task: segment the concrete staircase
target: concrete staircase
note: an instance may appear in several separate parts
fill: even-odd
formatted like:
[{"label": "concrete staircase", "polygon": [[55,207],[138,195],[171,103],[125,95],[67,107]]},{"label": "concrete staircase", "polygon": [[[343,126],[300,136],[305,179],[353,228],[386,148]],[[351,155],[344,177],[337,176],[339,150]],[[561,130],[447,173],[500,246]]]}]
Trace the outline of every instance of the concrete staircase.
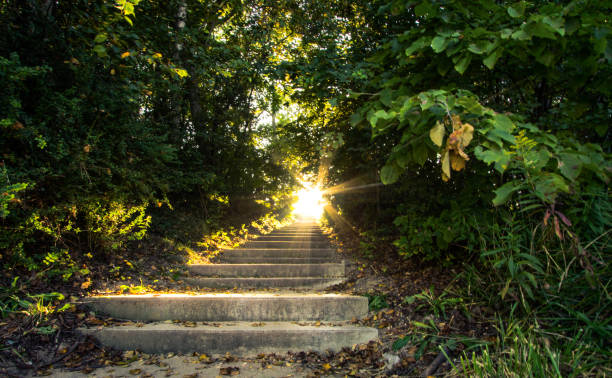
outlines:
[{"label": "concrete staircase", "polygon": [[[242,248],[223,251],[216,264],[188,266],[190,274],[185,281],[202,289],[202,294],[194,295],[183,294],[106,296],[85,299],[93,310],[116,318],[149,323],[136,325],[115,326],[80,330],[97,338],[103,344],[126,350],[138,350],[148,353],[177,353],[198,352],[212,354],[250,355],[260,353],[284,353],[289,350],[298,351],[315,351],[338,350],[343,347],[367,342],[377,337],[377,329],[349,325],[350,319],[364,317],[368,310],[368,298],[348,295],[318,293],[316,290],[341,282],[345,273],[344,264],[314,221],[306,220],[278,230],[249,242]],[[268,289],[264,292],[250,291],[239,293],[207,293],[206,288],[229,288]]]}]

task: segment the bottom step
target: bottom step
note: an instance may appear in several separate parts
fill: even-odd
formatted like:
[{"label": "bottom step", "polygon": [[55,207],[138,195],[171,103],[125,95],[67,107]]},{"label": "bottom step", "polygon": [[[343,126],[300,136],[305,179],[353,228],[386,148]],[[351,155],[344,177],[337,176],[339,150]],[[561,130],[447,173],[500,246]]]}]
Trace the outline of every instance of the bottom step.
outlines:
[{"label": "bottom step", "polygon": [[188,277],[183,280],[194,287],[209,288],[301,288],[322,289],[343,282],[343,278],[300,277],[268,277],[224,278],[196,277]]},{"label": "bottom step", "polygon": [[259,323],[237,322],[233,323],[215,323],[215,325],[197,325],[193,327],[164,323],[154,323],[141,326],[119,326],[91,329],[80,328],[78,332],[95,337],[104,345],[121,350],[138,350],[145,353],[189,353],[193,352],[213,354],[224,354],[228,352],[237,356],[254,355],[260,353],[284,353],[288,351],[316,351],[323,352],[327,350],[338,351],[344,347],[366,343],[378,337],[378,331],[372,328],[353,326],[328,326],[300,325],[296,323],[279,322]]}]

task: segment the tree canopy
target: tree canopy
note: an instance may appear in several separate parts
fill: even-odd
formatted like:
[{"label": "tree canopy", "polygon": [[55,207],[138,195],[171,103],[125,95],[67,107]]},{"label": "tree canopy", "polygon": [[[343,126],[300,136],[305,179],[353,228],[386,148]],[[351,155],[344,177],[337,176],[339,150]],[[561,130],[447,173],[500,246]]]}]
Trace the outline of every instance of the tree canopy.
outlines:
[{"label": "tree canopy", "polygon": [[[238,217],[249,219],[286,208],[300,181],[315,181],[326,191],[331,205],[330,222],[346,224],[370,242],[391,244],[396,258],[453,264],[470,263],[480,274],[483,296],[519,308],[531,319],[546,319],[548,329],[597,348],[596,360],[610,341],[609,249],[612,209],[610,203],[612,96],[612,4],[606,1],[374,0],[261,0],[83,1],[5,0],[0,5],[0,249],[6,284],[21,272],[40,272],[59,261],[72,261],[90,253],[103,258],[152,232],[189,241]],[[566,297],[555,310],[542,304]],[[592,327],[578,336],[576,323]],[[579,295],[589,300],[572,301]]]}]

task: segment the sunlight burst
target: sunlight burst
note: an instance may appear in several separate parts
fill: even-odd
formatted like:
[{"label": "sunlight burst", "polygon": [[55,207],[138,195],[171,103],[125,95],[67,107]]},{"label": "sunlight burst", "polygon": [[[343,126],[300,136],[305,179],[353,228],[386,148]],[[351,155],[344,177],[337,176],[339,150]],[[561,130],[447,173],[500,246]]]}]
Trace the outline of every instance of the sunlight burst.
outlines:
[{"label": "sunlight burst", "polygon": [[298,199],[293,208],[293,213],[298,216],[307,217],[313,217],[317,218],[321,216],[325,205],[325,201],[323,198],[323,192],[317,187],[311,188],[307,187],[297,192]]}]

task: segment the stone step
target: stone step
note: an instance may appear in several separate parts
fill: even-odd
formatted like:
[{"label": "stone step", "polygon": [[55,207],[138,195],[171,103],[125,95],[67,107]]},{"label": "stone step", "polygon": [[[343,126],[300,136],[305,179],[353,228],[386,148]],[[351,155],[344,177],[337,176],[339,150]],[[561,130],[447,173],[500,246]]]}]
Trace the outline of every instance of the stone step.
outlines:
[{"label": "stone step", "polygon": [[257,240],[248,241],[243,247],[250,248],[277,248],[281,249],[296,248],[320,248],[329,247],[329,242],[325,241],[315,241],[295,239],[290,241],[271,241],[261,240],[257,239]]},{"label": "stone step", "polygon": [[275,258],[333,258],[337,256],[337,252],[335,250],[326,248],[297,248],[287,249],[265,248],[244,248],[242,249],[229,249],[223,250],[219,257],[224,259],[229,257],[260,258],[274,257]]},{"label": "stone step", "polygon": [[326,326],[300,325],[292,323],[275,323],[255,324],[247,322],[243,323],[212,325],[197,325],[193,327],[187,327],[177,324],[156,323],[139,326],[118,326],[90,329],[78,329],[83,334],[94,336],[104,345],[121,350],[139,350],[145,353],[189,353],[224,354],[228,352],[233,355],[240,356],[256,355],[260,353],[275,353],[284,354],[288,351],[312,351],[323,352],[327,350],[338,351],[356,344],[363,344],[378,337],[377,329],[354,326]]},{"label": "stone step", "polygon": [[345,263],[302,264],[280,264],[197,264],[187,266],[189,272],[194,275],[225,277],[342,277],[345,273]]},{"label": "stone step", "polygon": [[273,235],[264,235],[266,236],[261,236],[253,240],[270,242],[275,241],[284,242],[288,241],[311,242],[320,242],[318,243],[324,242],[328,243],[329,239],[325,237],[321,236],[295,236]]},{"label": "stone step", "polygon": [[233,277],[229,278],[205,277],[188,277],[183,280],[193,286],[203,288],[296,288],[323,289],[343,282],[343,278],[304,277]]},{"label": "stone step", "polygon": [[318,227],[286,227],[275,230],[277,231],[296,232],[322,232],[320,228]]},{"label": "stone step", "polygon": [[290,236],[307,237],[315,237],[317,236],[322,237],[326,237],[326,234],[325,234],[321,232],[302,232],[282,231],[274,231],[265,235],[269,235]]},{"label": "stone step", "polygon": [[251,257],[229,256],[220,255],[216,258],[218,262],[230,264],[318,264],[338,262],[335,258],[329,257]]},{"label": "stone step", "polygon": [[109,315],[114,318],[138,321],[156,321],[171,320],[194,321],[251,321],[255,322],[278,321],[340,321],[364,317],[368,311],[368,301],[366,297],[335,294],[279,294],[265,293],[225,294],[218,293],[197,295],[181,294],[114,295],[84,298],[84,302],[97,312]]}]

